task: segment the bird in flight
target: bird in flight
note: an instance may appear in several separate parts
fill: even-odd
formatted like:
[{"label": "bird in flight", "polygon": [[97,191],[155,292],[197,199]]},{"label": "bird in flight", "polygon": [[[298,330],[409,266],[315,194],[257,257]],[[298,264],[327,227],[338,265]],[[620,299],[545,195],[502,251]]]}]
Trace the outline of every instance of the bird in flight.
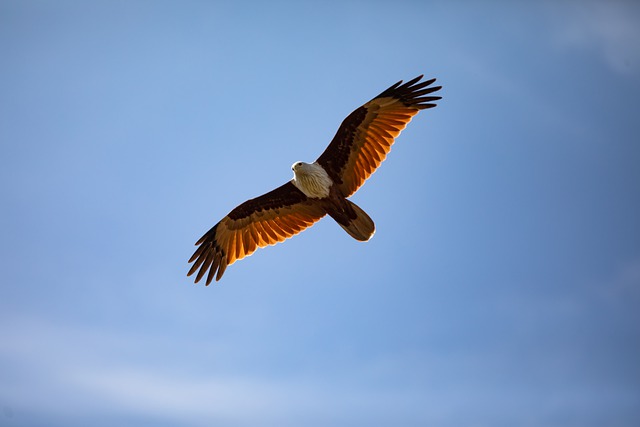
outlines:
[{"label": "bird in flight", "polygon": [[418,112],[436,106],[435,102],[442,97],[431,95],[442,87],[432,86],[436,79],[421,81],[423,75],[404,83],[398,82],[352,112],[342,123],[329,145],[314,163],[297,162],[292,165],[293,179],[273,190],[239,205],[201,237],[196,243],[197,248],[188,263],[194,262],[187,275],[191,276],[197,271],[195,283],[199,282],[207,272],[206,285],[210,284],[214,277],[218,282],[229,265],[252,254],[256,249],[282,242],[306,229],[328,214],[351,236],[359,241],[368,241],[375,232],[374,222],[363,210],[347,198],[356,192],[385,159],[395,139]]}]

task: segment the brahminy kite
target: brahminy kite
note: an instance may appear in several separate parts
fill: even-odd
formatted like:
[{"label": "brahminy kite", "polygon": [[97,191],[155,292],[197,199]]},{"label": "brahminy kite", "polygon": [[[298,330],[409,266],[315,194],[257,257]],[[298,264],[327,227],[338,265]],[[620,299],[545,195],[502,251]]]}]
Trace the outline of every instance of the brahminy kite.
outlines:
[{"label": "brahminy kite", "polygon": [[208,271],[206,285],[210,284],[213,278],[219,281],[228,266],[252,254],[256,249],[281,242],[299,233],[328,214],[350,235],[358,241],[368,241],[375,232],[374,221],[358,206],[349,199],[380,165],[390,151],[395,139],[416,114],[421,110],[435,107],[439,96],[431,96],[442,87],[432,85],[436,79],[420,82],[422,75],[404,84],[400,81],[354,111],[343,121],[332,141],[318,159],[314,163],[297,162],[292,165],[293,179],[281,186],[263,195],[240,204],[207,232],[195,243],[199,246],[188,262],[194,262],[188,273],[188,277],[198,271],[195,280],[196,284]]}]

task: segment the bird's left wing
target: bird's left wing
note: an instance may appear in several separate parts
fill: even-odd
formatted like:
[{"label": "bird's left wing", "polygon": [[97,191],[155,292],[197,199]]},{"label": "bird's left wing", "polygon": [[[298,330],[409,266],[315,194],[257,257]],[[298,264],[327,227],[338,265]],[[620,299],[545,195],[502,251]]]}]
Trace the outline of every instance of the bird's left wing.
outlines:
[{"label": "bird's left wing", "polygon": [[275,244],[291,237],[312,225],[324,216],[326,212],[317,200],[307,198],[304,194],[289,181],[285,184],[268,193],[245,202],[234,209],[195,243],[199,246],[189,261],[194,263],[188,273],[188,277],[199,269],[195,282],[197,283],[209,269],[206,285],[210,284],[214,277],[218,280],[222,277],[227,266],[253,253],[257,248]]},{"label": "bird's left wing", "polygon": [[324,168],[345,197],[352,195],[380,165],[390,151],[395,139],[411,120],[420,110],[435,107],[435,101],[442,99],[438,96],[427,96],[439,90],[441,86],[431,86],[436,79],[420,82],[422,75],[404,84],[400,81],[354,111],[343,121],[332,141],[316,162]]}]

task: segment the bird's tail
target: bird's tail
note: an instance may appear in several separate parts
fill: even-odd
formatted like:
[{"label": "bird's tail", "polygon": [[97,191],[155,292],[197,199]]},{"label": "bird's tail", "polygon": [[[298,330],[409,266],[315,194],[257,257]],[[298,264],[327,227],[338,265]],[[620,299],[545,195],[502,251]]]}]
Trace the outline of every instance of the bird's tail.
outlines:
[{"label": "bird's tail", "polygon": [[350,235],[355,239],[359,241],[367,241],[375,234],[375,225],[372,219],[361,208],[351,201],[344,199],[346,205],[344,211],[339,213],[335,212],[329,212],[329,215],[336,220],[341,227]]}]

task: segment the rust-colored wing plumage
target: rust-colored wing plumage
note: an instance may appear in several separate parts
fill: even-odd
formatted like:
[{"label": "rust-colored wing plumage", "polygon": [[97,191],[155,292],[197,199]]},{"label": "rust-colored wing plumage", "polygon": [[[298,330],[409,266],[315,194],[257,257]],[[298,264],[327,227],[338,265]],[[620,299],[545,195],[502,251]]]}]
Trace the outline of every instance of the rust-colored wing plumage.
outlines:
[{"label": "rust-colored wing plumage", "polygon": [[439,90],[441,86],[431,86],[436,79],[420,82],[422,75],[404,84],[400,81],[389,88],[373,99],[351,113],[342,123],[332,141],[317,161],[324,168],[345,197],[352,195],[380,165],[390,150],[395,139],[411,120],[420,110],[435,107],[435,102],[441,97],[429,95]]},{"label": "rust-colored wing plumage", "polygon": [[273,245],[297,234],[323,217],[326,213],[318,200],[308,198],[290,182],[283,185],[270,192],[239,205],[197,241],[198,248],[189,261],[194,263],[187,275],[191,275],[197,271],[196,283],[209,271],[205,284],[209,285],[215,276],[218,281],[222,276],[227,266],[253,253],[257,248]]}]

